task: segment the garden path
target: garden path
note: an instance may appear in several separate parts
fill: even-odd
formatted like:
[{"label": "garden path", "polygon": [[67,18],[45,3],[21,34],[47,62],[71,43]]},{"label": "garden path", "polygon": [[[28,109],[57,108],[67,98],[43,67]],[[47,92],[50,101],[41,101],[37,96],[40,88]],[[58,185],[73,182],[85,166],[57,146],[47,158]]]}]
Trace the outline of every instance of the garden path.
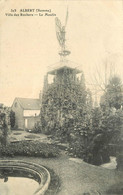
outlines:
[{"label": "garden path", "polygon": [[10,141],[15,142],[13,141],[17,142],[15,141],[30,140],[40,140],[42,142],[49,142],[49,138],[48,140],[47,135],[41,134],[30,133],[26,131],[22,130],[24,131],[20,130],[15,131],[17,130],[12,130],[10,135],[9,133],[9,141],[12,142]]}]

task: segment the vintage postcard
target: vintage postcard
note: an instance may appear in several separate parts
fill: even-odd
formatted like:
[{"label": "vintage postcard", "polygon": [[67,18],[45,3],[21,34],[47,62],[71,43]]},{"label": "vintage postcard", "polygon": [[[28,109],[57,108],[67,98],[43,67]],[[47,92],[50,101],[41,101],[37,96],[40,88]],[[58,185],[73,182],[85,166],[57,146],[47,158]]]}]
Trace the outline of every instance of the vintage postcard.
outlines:
[{"label": "vintage postcard", "polygon": [[52,195],[114,195],[123,194],[123,95],[123,26],[122,22],[123,18],[123,4],[122,0],[71,0],[67,1],[63,0],[20,0],[19,2],[14,0],[0,0],[0,195],[25,195],[29,194]]}]

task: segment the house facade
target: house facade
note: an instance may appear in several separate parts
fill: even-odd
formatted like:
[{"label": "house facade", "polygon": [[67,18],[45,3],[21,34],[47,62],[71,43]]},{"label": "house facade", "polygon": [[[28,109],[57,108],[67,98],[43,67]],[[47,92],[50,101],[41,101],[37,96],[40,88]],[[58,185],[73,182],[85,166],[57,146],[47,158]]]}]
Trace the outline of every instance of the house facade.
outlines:
[{"label": "house facade", "polygon": [[19,129],[33,129],[35,125],[39,120],[40,122],[40,110],[41,104],[39,99],[24,98],[20,98],[16,97],[14,101],[11,108],[15,113],[15,127]]}]

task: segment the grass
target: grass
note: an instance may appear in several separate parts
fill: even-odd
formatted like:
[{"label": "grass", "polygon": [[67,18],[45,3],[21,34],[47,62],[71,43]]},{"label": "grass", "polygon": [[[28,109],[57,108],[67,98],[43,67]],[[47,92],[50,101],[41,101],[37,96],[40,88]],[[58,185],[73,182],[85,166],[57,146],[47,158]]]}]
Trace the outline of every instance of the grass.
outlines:
[{"label": "grass", "polygon": [[107,195],[114,195],[112,194],[116,195],[114,194],[119,195],[123,195],[123,182],[121,181],[111,186],[106,192]]},{"label": "grass", "polygon": [[60,191],[61,183],[61,182],[58,176],[54,171],[54,170],[47,167],[44,167],[50,172],[51,180],[48,190],[47,190],[45,195],[55,195]]}]

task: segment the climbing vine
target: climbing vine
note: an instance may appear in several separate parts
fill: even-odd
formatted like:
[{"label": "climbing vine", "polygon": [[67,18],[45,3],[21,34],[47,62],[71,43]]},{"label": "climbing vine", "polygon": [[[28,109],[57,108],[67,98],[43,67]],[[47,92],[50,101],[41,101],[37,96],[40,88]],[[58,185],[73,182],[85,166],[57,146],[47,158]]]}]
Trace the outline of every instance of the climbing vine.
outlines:
[{"label": "climbing vine", "polygon": [[54,134],[58,137],[65,141],[70,141],[71,137],[72,136],[77,134],[79,132],[80,134],[82,130],[82,126],[85,125],[85,119],[87,116],[87,108],[91,107],[90,102],[90,94],[86,89],[84,81],[84,77],[83,73],[80,81],[74,78],[73,80],[73,74],[68,74],[67,69],[62,76],[61,81],[58,76],[55,82],[56,83],[51,84],[43,95],[42,99],[41,118],[42,128],[43,128],[45,132]]}]

